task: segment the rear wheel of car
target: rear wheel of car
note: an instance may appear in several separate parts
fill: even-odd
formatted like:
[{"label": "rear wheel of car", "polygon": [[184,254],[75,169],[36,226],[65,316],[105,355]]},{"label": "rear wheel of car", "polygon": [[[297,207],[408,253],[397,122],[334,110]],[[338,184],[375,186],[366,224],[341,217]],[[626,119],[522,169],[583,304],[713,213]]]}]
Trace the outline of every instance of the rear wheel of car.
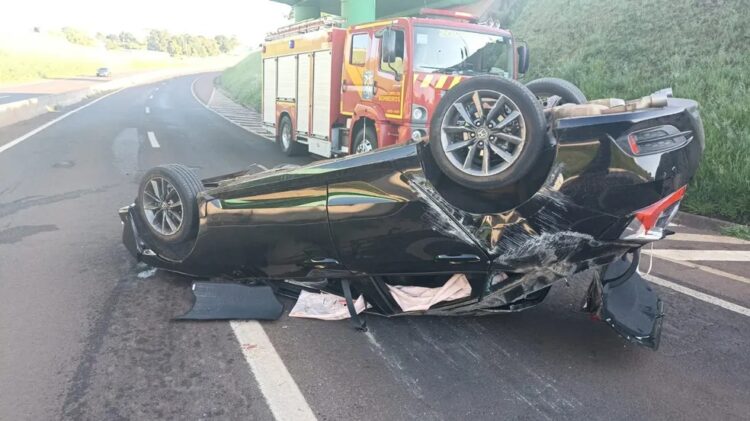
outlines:
[{"label": "rear wheel of car", "polygon": [[353,149],[353,153],[357,154],[360,153],[365,153],[377,149],[378,145],[377,142],[377,138],[375,130],[371,127],[368,126],[363,128],[361,126],[354,135]]},{"label": "rear wheel of car", "polygon": [[463,82],[447,92],[439,104],[431,123],[429,147],[435,161],[445,175],[462,186],[477,190],[495,190],[514,184],[530,172],[542,153],[546,134],[546,123],[541,106],[532,93],[521,84],[513,80],[494,77],[477,76]]},{"label": "rear wheel of car", "polygon": [[277,137],[277,141],[282,152],[288,156],[294,156],[303,154],[306,150],[304,145],[296,141],[296,136],[294,136],[293,132],[291,119],[286,114],[280,120],[278,136]]},{"label": "rear wheel of car", "polygon": [[173,244],[181,242],[188,238],[197,230],[198,222],[198,213],[196,197],[204,189],[201,181],[190,168],[177,164],[170,164],[153,168],[146,173],[141,181],[136,202],[137,207],[151,234],[156,238],[164,243]]},{"label": "rear wheel of car", "polygon": [[573,104],[583,104],[588,101],[584,93],[576,86],[572,83],[562,79],[556,78],[541,78],[527,83],[526,86],[538,99],[544,108],[553,105],[548,103],[548,99],[553,96],[559,96],[561,99],[554,105]]}]

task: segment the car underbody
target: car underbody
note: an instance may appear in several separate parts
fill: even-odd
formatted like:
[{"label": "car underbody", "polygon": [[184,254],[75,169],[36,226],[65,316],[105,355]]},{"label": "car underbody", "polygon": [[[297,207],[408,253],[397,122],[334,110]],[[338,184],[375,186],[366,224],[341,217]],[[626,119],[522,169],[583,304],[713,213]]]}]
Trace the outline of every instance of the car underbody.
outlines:
[{"label": "car underbody", "polygon": [[[199,283],[193,318],[249,318],[272,319],[281,315],[278,305],[258,305],[272,302],[274,294],[296,297],[303,291],[325,292],[345,298],[353,320],[361,324],[351,302],[362,295],[369,306],[368,312],[384,316],[423,315],[484,315],[525,310],[542,302],[553,284],[589,269],[593,278],[581,308],[614,328],[623,338],[657,349],[663,312],[661,302],[637,270],[640,246],[669,234],[666,227],[698,165],[703,149],[702,128],[694,101],[668,98],[658,107],[651,103],[618,111],[622,104],[566,106],[545,110],[548,126],[537,162],[520,180],[497,189],[470,189],[445,174],[425,143],[412,143],[307,165],[266,170],[255,165],[243,172],[202,180],[196,195],[196,231],[180,243],[160,241],[135,203],[119,211],[124,225],[123,241],[131,253],[143,262],[159,268],[220,282]],[[419,311],[404,311],[391,294],[392,287],[414,286],[438,289],[455,274],[464,274],[471,290],[464,298],[441,302]],[[632,148],[633,134],[666,126],[667,133],[656,140],[673,143],[642,155]],[[225,285],[238,284],[250,289],[245,294]],[[640,148],[654,144],[650,137]],[[237,297],[244,297],[245,306],[237,303]]]}]

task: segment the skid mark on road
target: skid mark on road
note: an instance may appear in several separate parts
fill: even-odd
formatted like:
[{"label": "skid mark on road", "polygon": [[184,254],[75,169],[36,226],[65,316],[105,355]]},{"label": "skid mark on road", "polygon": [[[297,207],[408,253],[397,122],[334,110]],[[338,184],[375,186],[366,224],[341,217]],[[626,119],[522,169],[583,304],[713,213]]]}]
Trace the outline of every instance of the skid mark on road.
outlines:
[{"label": "skid mark on road", "polygon": [[83,419],[86,405],[84,398],[87,390],[90,385],[96,359],[103,345],[108,329],[112,322],[116,305],[127,281],[127,278],[120,278],[101,308],[97,310],[97,315],[89,334],[80,360],[65,397],[62,410],[62,418],[71,419]]},{"label": "skid mark on road", "polygon": [[0,218],[8,216],[22,210],[35,207],[64,201],[78,198],[87,195],[99,193],[103,192],[114,186],[108,185],[93,189],[81,189],[59,194],[46,196],[28,196],[6,203],[0,203]]},{"label": "skid mark on road", "polygon": [[45,232],[57,231],[58,227],[56,225],[49,224],[45,225],[25,225],[17,226],[6,229],[0,231],[0,244],[11,244],[19,242],[25,238],[33,235]]}]

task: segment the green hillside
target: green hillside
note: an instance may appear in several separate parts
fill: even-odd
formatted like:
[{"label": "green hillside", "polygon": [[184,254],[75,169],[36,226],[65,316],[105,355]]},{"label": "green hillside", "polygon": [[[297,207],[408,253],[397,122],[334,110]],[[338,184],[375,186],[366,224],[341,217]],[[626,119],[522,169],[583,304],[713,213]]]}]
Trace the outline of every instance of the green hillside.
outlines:
[{"label": "green hillside", "polygon": [[259,109],[261,104],[262,82],[261,54],[259,50],[251,53],[244,59],[234,66],[224,71],[219,79],[219,86],[230,96],[237,102],[255,109]]},{"label": "green hillside", "polygon": [[594,0],[517,0],[518,9],[514,11],[511,27],[516,36],[528,42],[531,52],[531,70],[527,80],[543,76],[561,77],[577,84],[590,98],[609,97],[636,98],[665,87],[673,87],[675,95],[696,99],[701,103],[707,138],[707,148],[700,170],[690,189],[683,210],[745,223],[750,222],[750,11],[745,0],[663,0],[655,1],[633,0],[606,1]]}]

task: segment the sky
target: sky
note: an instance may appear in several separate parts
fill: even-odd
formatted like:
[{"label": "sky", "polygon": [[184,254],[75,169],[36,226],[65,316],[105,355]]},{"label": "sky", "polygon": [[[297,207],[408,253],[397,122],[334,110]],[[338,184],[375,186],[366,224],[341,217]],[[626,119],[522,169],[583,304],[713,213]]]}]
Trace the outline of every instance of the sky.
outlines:
[{"label": "sky", "polygon": [[75,27],[90,32],[92,36],[97,32],[107,33],[131,32],[138,36],[144,36],[150,28],[165,29],[169,32],[211,36],[220,35],[235,35],[247,46],[255,46],[261,43],[266,33],[286,23],[290,7],[266,0],[143,0],[2,0],[0,19],[0,32],[29,31],[38,26],[44,31],[55,30],[65,26]]}]

